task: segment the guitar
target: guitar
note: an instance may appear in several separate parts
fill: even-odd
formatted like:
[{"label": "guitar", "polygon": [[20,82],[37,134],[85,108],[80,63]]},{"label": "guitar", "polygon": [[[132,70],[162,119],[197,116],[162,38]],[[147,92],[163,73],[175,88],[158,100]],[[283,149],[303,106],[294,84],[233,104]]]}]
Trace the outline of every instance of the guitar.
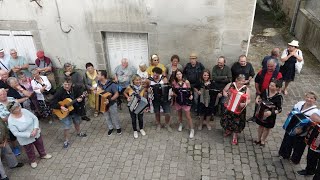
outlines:
[{"label": "guitar", "polygon": [[76,103],[78,98],[83,98],[87,95],[87,91],[84,91],[82,95],[77,98],[73,100],[71,98],[67,98],[62,101],[61,101],[57,103],[61,106],[63,106],[68,109],[68,111],[64,111],[60,109],[54,109],[52,110],[55,115],[61,120],[66,117],[67,117],[69,113],[73,110],[74,110],[73,104]]}]

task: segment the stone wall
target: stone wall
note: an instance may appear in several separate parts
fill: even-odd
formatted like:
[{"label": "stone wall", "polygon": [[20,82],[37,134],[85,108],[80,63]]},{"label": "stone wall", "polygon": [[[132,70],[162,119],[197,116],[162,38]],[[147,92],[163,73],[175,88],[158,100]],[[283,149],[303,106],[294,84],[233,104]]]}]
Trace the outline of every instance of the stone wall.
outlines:
[{"label": "stone wall", "polygon": [[84,68],[85,63],[90,61],[100,69],[108,69],[108,56],[104,46],[104,32],[137,32],[148,33],[149,54],[155,53],[159,54],[163,64],[168,63],[172,54],[178,54],[182,59],[183,64],[188,63],[188,56],[190,52],[198,52],[200,60],[209,68],[213,66],[217,57],[223,55],[227,57],[230,63],[236,61],[238,56],[245,53],[251,27],[255,0],[228,1],[222,0],[163,0],[159,1],[153,0],[110,0],[106,1],[96,0],[71,0],[67,1],[61,0],[43,0],[38,2],[42,5],[41,9],[35,2],[16,0],[0,1],[0,14],[1,20],[0,29],[19,30],[17,29],[29,30],[33,32],[35,43],[37,49],[44,49],[47,55],[53,59],[55,64],[59,67],[66,62],[72,62],[79,68]]}]

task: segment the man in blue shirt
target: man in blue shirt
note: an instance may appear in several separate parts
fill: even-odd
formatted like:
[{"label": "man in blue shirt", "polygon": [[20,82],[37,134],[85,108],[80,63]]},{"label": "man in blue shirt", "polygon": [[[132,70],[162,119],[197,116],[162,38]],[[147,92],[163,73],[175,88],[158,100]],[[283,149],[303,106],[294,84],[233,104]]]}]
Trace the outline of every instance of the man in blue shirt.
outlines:
[{"label": "man in blue shirt", "polygon": [[108,75],[106,71],[104,70],[102,70],[98,72],[98,88],[103,90],[112,94],[111,98],[108,99],[106,103],[109,107],[108,111],[104,113],[107,122],[108,130],[108,135],[109,137],[112,133],[114,129],[114,125],[115,126],[117,130],[117,134],[121,135],[122,132],[120,124],[119,116],[117,110],[117,105],[116,101],[119,96],[118,87],[112,80],[108,79]]}]

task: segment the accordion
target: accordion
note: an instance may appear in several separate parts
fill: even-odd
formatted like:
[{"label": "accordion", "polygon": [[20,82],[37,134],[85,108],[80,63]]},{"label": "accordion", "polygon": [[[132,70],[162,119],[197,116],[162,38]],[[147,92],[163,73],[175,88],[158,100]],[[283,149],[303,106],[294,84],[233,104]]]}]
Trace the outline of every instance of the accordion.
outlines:
[{"label": "accordion", "polygon": [[164,102],[171,100],[171,96],[169,95],[172,91],[172,87],[168,84],[154,84],[156,85],[151,85],[152,90],[153,94],[153,99],[162,101],[166,101]]},{"label": "accordion", "polygon": [[245,108],[245,106],[241,108],[240,105],[240,103],[246,103],[248,96],[248,95],[242,92],[237,91],[236,89],[230,88],[229,91],[229,95],[227,100],[225,104],[225,106],[227,110],[232,112],[236,114],[240,114]]},{"label": "accordion", "polygon": [[308,146],[309,144],[310,149],[314,151],[320,150],[320,135],[319,137],[320,131],[320,125],[314,125],[312,126],[311,126],[305,138],[305,141]]},{"label": "accordion", "polygon": [[298,111],[294,110],[290,112],[283,126],[283,129],[291,136],[297,136],[306,133],[311,122],[312,121],[303,114]]},{"label": "accordion", "polygon": [[176,99],[176,103],[180,105],[184,105],[191,106],[192,104],[192,100],[189,99],[190,95],[191,97],[191,92],[190,88],[179,88],[175,89],[176,96],[177,94],[175,101]]},{"label": "accordion", "polygon": [[255,116],[258,120],[263,121],[267,118],[264,117],[264,114],[265,112],[270,110],[271,111],[274,107],[275,109],[275,105],[271,102],[267,100],[262,100],[260,104],[257,109]]},{"label": "accordion", "polygon": [[[214,100],[217,96],[220,91],[221,90],[213,89],[201,88],[200,90],[201,94],[200,99],[200,103],[204,104],[206,108],[207,106],[208,108],[209,103]],[[215,106],[218,102],[215,101]],[[218,100],[220,99],[215,99],[217,100]]]},{"label": "accordion", "polygon": [[103,90],[98,90],[95,94],[95,110],[99,112],[103,112],[101,113],[107,112],[109,108],[109,104],[106,104],[106,102],[110,97],[111,99],[112,94],[108,92],[106,92]]},{"label": "accordion", "polygon": [[139,114],[143,112],[143,110],[147,108],[148,106],[148,100],[145,98],[140,96],[140,95],[133,93],[130,97],[131,100],[128,102],[128,106],[130,111],[136,113],[134,114]]}]

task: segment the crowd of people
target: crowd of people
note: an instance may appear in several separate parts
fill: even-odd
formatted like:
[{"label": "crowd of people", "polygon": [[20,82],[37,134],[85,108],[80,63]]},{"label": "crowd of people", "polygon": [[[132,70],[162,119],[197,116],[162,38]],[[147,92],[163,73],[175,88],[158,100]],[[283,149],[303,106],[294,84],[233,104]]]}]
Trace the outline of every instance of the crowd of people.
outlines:
[{"label": "crowd of people", "polygon": [[[81,131],[80,125],[82,120],[90,121],[88,109],[92,110],[94,118],[100,115],[100,111],[96,108],[97,102],[97,92],[111,93],[104,103],[108,110],[102,114],[106,120],[109,137],[115,132],[121,136],[122,132],[118,110],[124,101],[131,102],[136,98],[138,104],[144,98],[147,102],[142,110],[138,112],[129,107],[129,113],[132,120],[133,137],[138,138],[140,133],[143,137],[147,134],[145,130],[143,116],[147,112],[154,113],[156,130],[160,132],[163,127],[172,132],[171,122],[172,108],[176,111],[178,119],[178,132],[184,131],[183,114],[185,114],[189,131],[189,138],[195,138],[195,125],[200,132],[205,126],[208,130],[212,130],[211,121],[214,115],[221,116],[220,124],[224,130],[224,137],[232,135],[231,144],[238,145],[238,134],[242,132],[248,122],[257,122],[258,137],[254,140],[254,144],[264,147],[267,142],[267,138],[275,124],[278,114],[282,113],[283,95],[288,95],[288,87],[290,82],[294,80],[296,71],[296,63],[303,64],[303,57],[297,41],[293,40],[283,52],[280,57],[280,48],[275,48],[271,51],[271,55],[263,58],[261,70],[256,74],[252,65],[245,55],[240,55],[238,60],[230,67],[226,65],[226,57],[220,56],[210,71],[199,61],[196,52],[189,55],[190,62],[183,66],[178,55],[173,55],[169,64],[165,65],[160,63],[160,58],[156,53],[151,56],[149,64],[141,63],[138,68],[131,66],[128,58],[123,58],[120,65],[115,68],[112,75],[105,70],[96,70],[91,62],[85,64],[86,71],[83,75],[74,69],[73,65],[69,63],[64,63],[64,79],[61,85],[57,84],[53,73],[54,69],[50,58],[46,57],[43,51],[37,51],[36,67],[30,72],[28,63],[24,57],[18,56],[16,50],[10,50],[10,57],[0,50],[0,94],[1,140],[0,145],[8,162],[9,167],[22,167],[23,163],[18,163],[14,155],[18,156],[20,152],[19,145],[23,146],[29,159],[32,168],[37,168],[33,145],[38,151],[41,158],[48,159],[53,157],[45,152],[38,118],[46,118],[51,124],[55,110],[66,116],[59,117],[64,129],[64,138],[63,147],[67,149],[70,145],[70,129],[73,123],[78,137],[87,137],[86,133]],[[293,136],[286,132],[279,153],[280,157],[291,160],[295,164],[299,163],[306,146],[304,140],[308,133]],[[305,100],[298,103],[293,107],[314,123],[320,122],[320,112],[316,106],[317,94],[311,91],[306,93]],[[308,149],[307,169],[297,172],[302,175],[316,174],[315,178],[320,176],[320,164],[318,160],[320,156],[320,150]],[[251,102],[255,102],[255,107],[252,118],[246,119],[247,106]],[[8,179],[1,163],[0,167],[1,179]],[[196,124],[192,118],[192,112],[200,119]],[[161,112],[165,118],[165,123],[161,124]],[[250,93],[256,93],[255,99],[251,100]],[[250,89],[250,83],[254,83],[255,90]],[[2,133],[8,129],[10,133]]]}]

